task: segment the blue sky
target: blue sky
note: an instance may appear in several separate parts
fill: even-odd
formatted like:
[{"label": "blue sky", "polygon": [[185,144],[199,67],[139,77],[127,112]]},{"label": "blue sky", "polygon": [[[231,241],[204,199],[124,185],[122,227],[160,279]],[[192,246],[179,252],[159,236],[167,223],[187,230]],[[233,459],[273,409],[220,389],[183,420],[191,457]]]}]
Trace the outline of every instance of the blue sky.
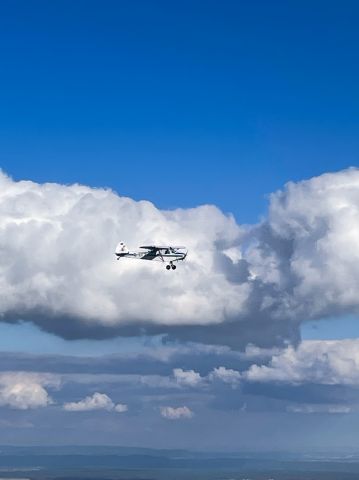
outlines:
[{"label": "blue sky", "polygon": [[233,212],[241,223],[254,222],[266,209],[266,195],[282,187],[288,180],[298,180],[356,164],[358,146],[357,115],[358,109],[357,2],[290,2],[280,1],[230,2],[189,2],[107,2],[80,1],[74,2],[2,2],[0,37],[2,74],[0,84],[1,167],[17,179],[30,178],[36,181],[77,182],[95,186],[109,186],[120,193],[138,199],[149,199],[162,208],[195,206],[204,203],[214,203],[225,211]]},{"label": "blue sky", "polygon": [[[5,193],[18,189],[21,195],[9,205],[0,201],[2,283],[1,316],[12,323],[0,323],[0,349],[3,360],[0,375],[0,423],[5,429],[5,442],[55,443],[48,428],[59,429],[59,440],[66,443],[67,431],[77,414],[76,443],[86,442],[97,431],[99,443],[120,443],[126,434],[131,444],[146,445],[157,430],[157,446],[198,446],[226,449],[255,446],[255,438],[272,435],[278,425],[295,436],[274,437],[277,447],[304,448],[308,437],[314,446],[357,445],[351,422],[358,417],[357,377],[339,374],[334,365],[338,355],[347,366],[355,352],[356,343],[314,344],[309,341],[358,339],[356,301],[356,217],[357,199],[350,186],[357,183],[355,171],[307,182],[283,193],[286,202],[270,203],[269,195],[287,184],[358,166],[359,128],[358,3],[353,1],[335,2],[238,1],[178,2],[152,1],[2,1],[0,5],[0,166],[15,182],[1,187]],[[148,270],[113,270],[104,251],[126,228],[131,241],[139,243],[149,230],[152,235],[173,231],[197,245],[209,244],[208,266],[193,258],[179,275],[167,281]],[[79,413],[66,411],[65,404],[81,401],[97,391],[129,406],[118,431],[112,426],[117,413],[107,402],[97,416],[90,408]],[[8,400],[12,384],[6,374],[8,370],[21,372],[20,382],[49,394],[27,409]],[[149,301],[133,313],[131,293],[138,288],[145,298],[146,282],[167,293],[154,299],[161,307],[154,314]],[[247,297],[249,316],[221,315],[228,307],[238,312],[237,299],[247,294],[241,290],[244,277],[255,293]],[[62,237],[41,226],[22,230],[17,218],[36,220],[44,214],[47,224],[61,225]],[[244,224],[250,225],[239,263],[222,253],[225,247],[239,248],[238,232]],[[172,422],[160,413],[163,403],[176,409],[186,405],[194,415]],[[171,289],[180,288],[184,299],[192,289],[203,311],[190,310],[190,301],[177,305]],[[89,189],[84,197],[79,189],[70,194],[66,186],[75,183],[98,188],[109,187],[121,197]],[[236,225],[216,211],[195,208],[209,203],[234,216]],[[289,357],[295,366],[279,380],[279,364],[285,372]],[[182,214],[166,217],[162,210],[183,208]],[[342,198],[331,197],[333,184],[343,189]],[[303,221],[307,241],[293,227]],[[58,184],[44,194],[41,185],[47,181]],[[128,323],[117,325],[111,307]],[[338,204],[351,205],[343,214],[334,210]],[[39,184],[32,189],[21,182],[28,179]],[[156,208],[140,204],[131,201],[150,200]],[[257,310],[256,294],[267,307]],[[250,350],[254,344],[263,350],[253,356]],[[333,362],[321,371],[324,356]],[[23,241],[32,247],[24,252],[19,246]],[[169,327],[161,315],[169,310]],[[170,340],[163,346],[160,340],[168,333]],[[277,304],[293,309],[274,311]],[[324,437],[331,428],[337,438]],[[75,206],[66,203],[73,193]],[[89,363],[86,373],[80,357]],[[71,287],[77,302],[68,297]],[[268,205],[274,213],[267,221]],[[218,436],[218,444],[206,440]],[[239,317],[238,329],[230,330]],[[184,321],[178,320],[182,308]]]}]

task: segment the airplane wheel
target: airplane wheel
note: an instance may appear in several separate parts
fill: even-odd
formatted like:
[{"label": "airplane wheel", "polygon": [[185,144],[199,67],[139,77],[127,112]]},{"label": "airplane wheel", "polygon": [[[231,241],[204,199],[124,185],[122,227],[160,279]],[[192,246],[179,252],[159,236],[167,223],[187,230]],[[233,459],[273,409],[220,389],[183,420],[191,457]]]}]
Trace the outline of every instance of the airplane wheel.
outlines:
[{"label": "airplane wheel", "polygon": [[171,266],[170,268],[170,265],[167,265],[166,268],[168,270],[170,270]]},{"label": "airplane wheel", "polygon": [[176,268],[176,266],[174,265],[172,265],[172,269],[175,270]]}]

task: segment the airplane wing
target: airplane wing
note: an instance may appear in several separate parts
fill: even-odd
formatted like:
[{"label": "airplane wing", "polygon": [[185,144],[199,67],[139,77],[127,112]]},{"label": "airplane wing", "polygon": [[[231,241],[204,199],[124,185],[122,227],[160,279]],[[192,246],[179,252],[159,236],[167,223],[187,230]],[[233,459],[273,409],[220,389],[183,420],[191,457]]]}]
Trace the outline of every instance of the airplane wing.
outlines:
[{"label": "airplane wing", "polygon": [[174,249],[183,249],[187,247],[181,246],[175,246],[171,245],[163,246],[164,245],[160,246],[150,245],[152,246],[140,246],[139,248],[150,250],[154,250],[159,251],[157,250]]}]

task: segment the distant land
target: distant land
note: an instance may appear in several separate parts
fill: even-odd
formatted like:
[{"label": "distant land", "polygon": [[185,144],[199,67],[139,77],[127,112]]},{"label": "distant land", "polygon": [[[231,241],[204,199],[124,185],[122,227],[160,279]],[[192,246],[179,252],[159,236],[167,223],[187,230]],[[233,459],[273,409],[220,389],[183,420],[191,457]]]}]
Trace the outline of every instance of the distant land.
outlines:
[{"label": "distant land", "polygon": [[314,451],[295,454],[288,452],[196,452],[184,450],[173,450],[109,446],[0,446],[0,480],[16,479],[43,480],[49,479],[68,480],[72,479],[83,480],[248,480],[359,480],[359,451],[351,450],[335,452]]}]

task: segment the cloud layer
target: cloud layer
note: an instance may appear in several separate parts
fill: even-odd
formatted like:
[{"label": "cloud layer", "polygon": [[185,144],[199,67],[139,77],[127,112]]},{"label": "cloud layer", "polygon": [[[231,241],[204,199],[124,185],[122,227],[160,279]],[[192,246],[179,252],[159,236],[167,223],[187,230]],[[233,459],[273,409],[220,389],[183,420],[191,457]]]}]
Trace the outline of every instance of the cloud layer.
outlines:
[{"label": "cloud layer", "polygon": [[[306,426],[301,432],[307,442],[310,434],[317,434],[318,422],[325,421],[326,426],[340,416],[340,421],[358,412],[359,363],[357,358],[359,340],[340,340],[336,341],[304,341],[297,347],[290,346],[272,351],[249,347],[246,352],[232,351],[225,347],[191,346],[192,354],[188,345],[155,346],[152,351],[88,357],[9,353],[0,353],[0,369],[11,369],[0,373],[0,422],[4,439],[16,438],[20,444],[40,435],[44,443],[49,433],[55,431],[62,444],[75,437],[81,445],[94,438],[101,443],[128,441],[132,443],[140,440],[143,445],[155,445],[165,447],[168,438],[176,439],[177,445],[191,441],[192,447],[208,439],[214,449],[220,435],[229,449],[239,439],[247,446],[249,432],[254,447],[259,435],[269,436],[272,430],[291,427],[296,432]],[[42,368],[43,372],[23,371],[24,366],[32,370]],[[129,414],[118,415],[128,410]],[[268,432],[268,422],[272,422]]]},{"label": "cloud layer", "polygon": [[[126,354],[91,358],[29,355],[24,357],[20,354],[0,354],[1,365],[13,367],[11,371],[0,372],[0,406],[20,409],[27,409],[50,406],[73,412],[103,410],[111,412],[140,411],[149,403],[157,412],[160,405],[166,405],[186,403],[187,407],[197,411],[216,398],[226,409],[230,400],[237,409],[246,404],[249,409],[258,404],[254,399],[263,396],[265,404],[268,397],[285,399],[282,409],[290,402],[288,411],[297,412],[307,409],[315,412],[314,404],[332,405],[335,409],[340,399],[340,405],[357,403],[359,382],[359,339],[332,341],[302,341],[298,347],[289,346],[265,358],[257,351],[257,357],[253,357],[253,353],[228,352],[225,348],[211,351],[211,362],[206,355],[189,356],[185,347],[181,356],[175,347],[172,355],[167,352],[162,358],[156,350],[151,354],[134,356],[129,353],[126,362]],[[48,371],[43,373],[21,370],[24,364],[24,359],[30,369],[41,363]],[[175,366],[183,363],[186,358],[197,368],[185,370]],[[114,398],[121,398],[124,403],[114,403]],[[303,406],[303,402],[308,403],[307,407]],[[50,398],[48,389],[52,390]],[[145,362],[148,368],[142,367]]]},{"label": "cloud layer", "polygon": [[[359,307],[359,170],[351,169],[297,183],[291,183],[270,197],[268,218],[258,225],[242,227],[214,206],[204,206],[185,210],[161,211],[148,201],[136,202],[108,190],[91,188],[78,185],[38,184],[27,181],[15,182],[4,174],[0,174],[0,317],[5,321],[32,320],[42,328],[67,338],[101,337],[118,334],[129,335],[162,333],[180,339],[223,344],[241,348],[250,343],[270,347],[298,341],[300,321],[346,312],[357,312]],[[188,261],[169,274],[160,264],[127,260],[115,261],[113,251],[120,238],[132,247],[147,243],[181,243],[189,248]]]}]

